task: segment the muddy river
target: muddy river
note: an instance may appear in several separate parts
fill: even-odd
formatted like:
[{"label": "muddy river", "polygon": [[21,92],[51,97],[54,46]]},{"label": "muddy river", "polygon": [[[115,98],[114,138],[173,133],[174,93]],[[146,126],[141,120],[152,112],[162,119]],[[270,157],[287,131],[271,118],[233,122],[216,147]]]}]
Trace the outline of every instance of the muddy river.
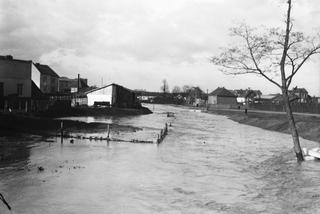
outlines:
[{"label": "muddy river", "polygon": [[[0,214],[11,213],[49,214],[66,213],[70,214],[105,213],[135,213],[139,214],[162,213],[238,213],[320,213],[320,162],[311,161],[298,164],[292,152],[292,141],[289,135],[264,130],[230,121],[227,117],[193,111],[189,109],[156,105],[150,107],[154,114],[134,117],[110,118],[64,118],[92,122],[96,121],[141,127],[142,130],[132,133],[122,133],[111,130],[110,135],[123,139],[155,140],[166,122],[172,124],[164,141],[160,144],[140,144],[121,142],[111,142],[82,139],[76,139],[71,144],[67,138],[62,145],[59,139],[53,138],[32,142],[28,139],[21,140],[21,145],[27,148],[24,159],[14,163],[2,164],[0,168],[0,191],[12,207],[11,212],[0,202]],[[309,147],[317,146],[314,142],[302,140],[303,145]],[[176,117],[167,117],[166,111],[174,112]],[[106,136],[107,132],[95,133],[96,136]]]}]

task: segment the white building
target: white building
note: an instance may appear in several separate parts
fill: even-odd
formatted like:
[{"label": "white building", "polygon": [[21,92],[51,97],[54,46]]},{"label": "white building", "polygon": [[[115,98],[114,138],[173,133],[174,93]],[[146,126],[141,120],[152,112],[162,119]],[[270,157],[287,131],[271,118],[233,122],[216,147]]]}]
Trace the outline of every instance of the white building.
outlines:
[{"label": "white building", "polygon": [[107,106],[127,108],[134,108],[138,106],[139,104],[138,100],[135,93],[131,90],[119,85],[112,83],[114,84],[107,85],[103,87],[94,89],[84,92],[80,94],[75,94],[75,98],[73,99],[72,104],[74,106],[82,105],[91,106]]}]

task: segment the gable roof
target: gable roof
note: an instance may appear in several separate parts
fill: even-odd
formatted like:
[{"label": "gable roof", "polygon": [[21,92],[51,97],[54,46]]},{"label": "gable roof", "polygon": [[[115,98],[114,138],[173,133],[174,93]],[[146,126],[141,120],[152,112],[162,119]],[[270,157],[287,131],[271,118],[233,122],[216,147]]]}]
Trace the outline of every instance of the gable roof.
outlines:
[{"label": "gable roof", "polygon": [[236,95],[235,95],[231,92],[223,87],[222,88],[218,87],[218,88],[214,90],[214,91],[210,93],[210,95],[222,97],[236,97]]},{"label": "gable roof", "polygon": [[308,94],[308,91],[304,88],[298,88],[297,86],[295,87],[291,90],[289,90],[289,93],[303,93]]},{"label": "gable roof", "polygon": [[37,63],[34,64],[36,68],[40,71],[41,74],[47,75],[55,77],[59,77],[57,73],[54,73],[56,72],[52,70],[48,65],[44,65]]},{"label": "gable roof", "polygon": [[88,94],[94,92],[108,87],[113,86],[119,87],[128,91],[135,93],[133,90],[129,89],[117,84],[113,83],[106,85],[99,88],[94,88],[94,89],[83,92],[84,94]]}]

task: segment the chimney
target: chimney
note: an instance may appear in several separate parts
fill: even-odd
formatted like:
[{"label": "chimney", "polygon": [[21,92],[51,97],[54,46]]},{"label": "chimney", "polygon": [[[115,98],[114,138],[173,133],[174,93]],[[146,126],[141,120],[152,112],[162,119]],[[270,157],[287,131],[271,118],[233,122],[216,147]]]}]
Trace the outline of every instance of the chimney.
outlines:
[{"label": "chimney", "polygon": [[78,80],[77,84],[78,82],[77,86],[77,90],[79,93],[80,85],[80,74],[78,74]]},{"label": "chimney", "polygon": [[8,60],[13,60],[13,56],[11,55],[7,55],[6,58]]}]

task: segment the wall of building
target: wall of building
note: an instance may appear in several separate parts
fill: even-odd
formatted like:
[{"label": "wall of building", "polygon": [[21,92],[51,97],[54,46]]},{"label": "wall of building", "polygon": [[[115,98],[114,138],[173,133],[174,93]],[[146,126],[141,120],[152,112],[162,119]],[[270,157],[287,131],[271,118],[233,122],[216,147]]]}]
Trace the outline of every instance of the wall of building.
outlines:
[{"label": "wall of building", "polygon": [[13,60],[0,59],[0,78],[11,79],[30,79],[31,77],[31,61]]},{"label": "wall of building", "polygon": [[17,95],[18,93],[18,84],[22,84],[22,94],[18,97],[31,97],[31,65],[32,65],[31,61],[9,60],[0,59],[0,81],[3,85],[3,88],[4,96],[13,95]]},{"label": "wall of building", "polygon": [[58,82],[58,90],[60,93],[64,93],[69,92],[70,94],[70,91],[69,80],[63,79],[59,79]]},{"label": "wall of building", "polygon": [[98,90],[97,90],[87,94],[88,106],[93,106],[94,104],[94,102],[109,102],[111,106],[112,105],[114,104],[113,94],[113,90],[114,86],[112,85],[109,86]]},{"label": "wall of building", "polygon": [[29,79],[8,79],[0,78],[0,82],[3,83],[3,88],[4,96],[14,95],[18,95],[18,84],[21,84],[22,86],[22,94],[18,97],[31,97],[31,80]]},{"label": "wall of building", "polygon": [[217,96],[209,95],[208,98],[208,104],[217,104]]},{"label": "wall of building", "polygon": [[58,78],[50,75],[41,74],[41,79],[40,90],[44,93],[50,94],[54,94],[54,93],[58,92]]},{"label": "wall of building", "polygon": [[40,89],[40,71],[35,67],[33,63],[32,62],[31,71],[31,78],[32,80],[39,89]]},{"label": "wall of building", "polygon": [[237,101],[235,97],[219,97],[218,95],[217,102],[218,104],[222,104],[233,105],[237,105]]},{"label": "wall of building", "polygon": [[122,108],[134,108],[138,107],[138,103],[139,103],[136,95],[134,92],[123,87],[118,85],[114,85],[115,88],[113,96],[115,100],[113,100],[113,106],[119,107]]}]

